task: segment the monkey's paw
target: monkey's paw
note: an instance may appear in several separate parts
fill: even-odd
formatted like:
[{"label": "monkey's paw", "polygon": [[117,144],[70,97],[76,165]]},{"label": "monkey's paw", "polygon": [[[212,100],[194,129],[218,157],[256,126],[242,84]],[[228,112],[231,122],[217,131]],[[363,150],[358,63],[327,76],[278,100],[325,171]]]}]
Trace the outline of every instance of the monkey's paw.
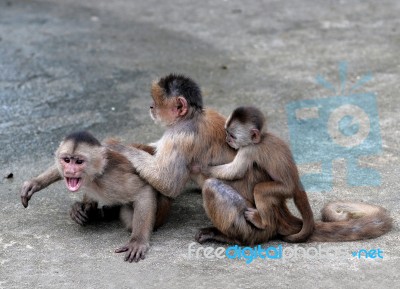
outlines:
[{"label": "monkey's paw", "polygon": [[247,208],[244,213],[245,219],[257,228],[261,229],[265,229],[267,227],[263,225],[262,222],[261,218],[257,209],[253,208]]},{"label": "monkey's paw", "polygon": [[199,243],[202,244],[207,241],[212,240],[214,240],[215,234],[215,229],[213,228],[202,228],[197,232],[195,236],[195,240]]},{"label": "monkey's paw", "polygon": [[72,220],[73,220],[80,225],[84,226],[94,219],[97,211],[97,204],[79,202],[75,202],[71,207],[70,212],[70,216]]},{"label": "monkey's paw", "polygon": [[122,153],[123,152],[127,151],[127,150],[126,146],[117,141],[113,140],[107,140],[105,144],[105,147],[108,149]]},{"label": "monkey's paw", "polygon": [[149,248],[150,247],[148,242],[130,241],[130,242],[123,246],[115,250],[115,253],[119,253],[126,252],[124,260],[130,262],[130,263],[139,261],[145,259],[145,255]]},{"label": "monkey's paw", "polygon": [[189,167],[190,173],[195,174],[200,174],[202,172],[201,165],[198,163],[195,162],[189,165]]},{"label": "monkey's paw", "polygon": [[28,203],[34,193],[40,190],[40,186],[38,182],[33,180],[29,181],[26,181],[23,185],[22,189],[21,190],[21,201],[22,205],[26,208],[28,205]]}]

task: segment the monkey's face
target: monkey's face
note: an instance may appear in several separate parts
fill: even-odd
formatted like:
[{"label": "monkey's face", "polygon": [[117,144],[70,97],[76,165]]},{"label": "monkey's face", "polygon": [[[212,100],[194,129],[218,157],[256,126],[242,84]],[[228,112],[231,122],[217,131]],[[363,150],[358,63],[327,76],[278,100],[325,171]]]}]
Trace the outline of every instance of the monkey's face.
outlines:
[{"label": "monkey's face", "polygon": [[226,141],[230,147],[231,147],[236,150],[237,150],[241,147],[237,144],[237,138],[233,132],[231,130],[227,129],[226,130]]},{"label": "monkey's face", "polygon": [[87,164],[87,159],[80,155],[62,154],[59,158],[59,162],[62,169],[63,174],[66,185],[69,191],[74,192],[78,191],[83,184],[83,180],[85,176],[85,171]]},{"label": "monkey's face", "polygon": [[180,101],[181,98],[177,97],[173,97],[166,99],[162,99],[153,96],[153,102],[150,106],[150,114],[151,118],[156,122],[154,123],[160,124],[165,126],[169,126],[173,125],[184,116],[186,112],[182,113],[182,105]]},{"label": "monkey's face", "polygon": [[160,87],[159,82],[153,82],[151,90],[151,94],[153,101],[150,107],[150,115],[157,124],[161,124],[167,126],[172,126],[178,121],[184,118],[188,115],[189,109],[188,100],[187,102],[186,98],[180,95],[172,95],[166,96],[164,89]]},{"label": "monkey's face", "polygon": [[73,141],[63,141],[56,152],[56,163],[59,171],[62,176],[69,191],[74,192],[78,191],[82,187],[93,181],[96,177],[102,174],[106,165],[106,150],[103,146],[91,145],[83,143],[77,144]]},{"label": "monkey's face", "polygon": [[167,99],[169,100],[165,100],[162,102],[158,102],[155,101],[151,104],[150,109],[150,115],[153,120],[157,124],[168,126],[173,125],[179,118],[179,114],[177,108],[176,102],[172,99]]},{"label": "monkey's face", "polygon": [[226,127],[226,141],[228,145],[237,150],[242,147],[250,145],[259,143],[259,138],[255,135],[260,132],[252,127],[252,126],[235,121],[231,121],[227,122]]}]

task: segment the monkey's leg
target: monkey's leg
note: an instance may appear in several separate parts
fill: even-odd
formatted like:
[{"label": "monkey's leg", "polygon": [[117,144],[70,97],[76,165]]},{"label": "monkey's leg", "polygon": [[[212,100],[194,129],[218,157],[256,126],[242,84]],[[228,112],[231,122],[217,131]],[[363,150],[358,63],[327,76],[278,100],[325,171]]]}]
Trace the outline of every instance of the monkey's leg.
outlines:
[{"label": "monkey's leg", "polygon": [[[303,221],[292,214],[287,207],[286,203],[286,199],[284,196],[288,194],[286,193],[279,197],[279,191],[281,190],[285,191],[284,187],[273,182],[267,182],[265,183],[260,183],[255,186],[254,193],[255,203],[257,210],[250,208],[247,209],[245,213],[246,219],[258,228],[265,229],[269,226],[276,226],[277,233],[282,236],[287,236],[299,233],[302,228]],[[269,196],[270,192],[273,196]],[[311,220],[313,220],[312,215],[311,216]]]},{"label": "monkey's leg", "polygon": [[125,261],[133,262],[133,261],[137,262],[142,259],[144,259],[146,253],[149,248],[149,239],[155,223],[156,207],[157,203],[156,198],[156,192],[149,186],[145,186],[142,191],[138,192],[133,203],[132,226],[131,224],[132,232],[130,241],[125,245],[115,250],[116,253],[126,252],[125,257]]},{"label": "monkey's leg", "polygon": [[156,230],[165,223],[167,219],[172,205],[173,199],[170,198],[165,196],[160,193],[157,193],[157,208],[156,215],[155,219],[154,230]]},{"label": "monkey's leg", "polygon": [[234,240],[229,238],[218,230],[217,228],[213,227],[206,227],[208,228],[203,228],[198,231],[195,236],[195,240],[201,244],[202,244],[207,241],[216,241],[226,243],[234,243]]},{"label": "monkey's leg", "polygon": [[[157,209],[155,218],[154,231],[156,230],[165,223],[169,213],[173,200],[173,199],[167,197],[159,193],[157,193]],[[121,207],[120,214],[120,218],[126,228],[130,231],[132,231],[132,222],[134,209],[133,209],[132,205],[124,205]]]},{"label": "monkey's leg", "polygon": [[196,239],[200,242],[204,242],[208,240],[243,243],[249,244],[266,240],[276,232],[265,230],[258,230],[249,224],[244,217],[244,213],[248,205],[245,200],[238,192],[228,185],[217,179],[208,179],[205,183],[203,189],[203,203],[206,213],[211,220],[216,229],[203,229],[196,235]]},{"label": "monkey's leg", "polygon": [[29,181],[27,181],[24,183],[20,193],[21,197],[21,201],[25,209],[28,205],[28,203],[34,193],[41,190],[46,187],[55,182],[61,180],[61,176],[59,171],[56,165],[53,165],[53,166],[49,168],[43,173]]},{"label": "monkey's leg", "polygon": [[246,220],[253,224],[256,227],[260,229],[265,229],[270,226],[274,226],[275,220],[275,215],[273,209],[273,205],[278,203],[278,199],[274,197],[265,196],[258,194],[254,193],[254,196],[256,209],[252,208],[247,208],[245,212],[245,216]]},{"label": "monkey's leg", "polygon": [[264,182],[262,183],[258,183],[254,188],[254,199],[257,210],[251,209],[246,211],[247,220],[251,222],[256,228],[264,229],[273,224],[277,226],[278,233],[285,236],[286,235],[297,233],[301,228],[301,220],[292,215],[288,209],[286,203],[286,199],[293,196],[290,190],[287,186],[277,182]]},{"label": "monkey's leg", "polygon": [[293,196],[293,192],[294,188],[292,189],[285,185],[281,183],[273,181],[269,181],[271,182],[264,182],[256,184],[254,188],[254,194],[261,202],[263,197],[267,198],[268,197],[274,197],[278,199],[283,199],[292,198]]}]

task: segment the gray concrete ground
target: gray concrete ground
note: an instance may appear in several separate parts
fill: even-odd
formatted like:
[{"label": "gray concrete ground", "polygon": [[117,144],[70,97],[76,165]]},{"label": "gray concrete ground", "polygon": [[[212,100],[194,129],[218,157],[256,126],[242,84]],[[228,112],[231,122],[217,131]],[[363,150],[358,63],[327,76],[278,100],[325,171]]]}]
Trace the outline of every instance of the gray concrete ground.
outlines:
[{"label": "gray concrete ground", "polygon": [[[68,0],[28,1],[0,0],[0,191],[1,195],[0,228],[0,288],[294,288],[394,288],[399,286],[399,167],[399,131],[400,107],[398,99],[400,68],[399,46],[400,4],[397,0],[377,1],[214,1],[144,1]],[[35,195],[27,209],[20,204],[19,191],[23,181],[36,175],[52,162],[52,155],[58,143],[65,134],[78,129],[88,129],[100,138],[115,136],[127,141],[149,142],[157,139],[163,131],[152,123],[148,114],[150,84],[152,80],[169,72],[177,72],[189,75],[201,84],[206,105],[215,108],[226,115],[235,107],[242,104],[256,104],[267,114],[271,130],[289,142],[289,124],[285,108],[287,104],[306,99],[320,99],[333,94],[314,80],[318,74],[337,87],[340,82],[338,67],[340,60],[348,63],[348,83],[355,85],[366,73],[372,73],[373,78],[356,91],[375,92],[382,144],[380,153],[363,156],[360,163],[375,170],[381,178],[380,186],[350,186],[346,178],[346,161],[340,157],[333,162],[333,188],[329,191],[308,193],[317,218],[324,203],[339,199],[360,200],[384,206],[391,211],[395,225],[393,231],[377,239],[350,243],[322,244],[322,251],[334,245],[349,253],[343,256],[265,260],[258,259],[247,265],[244,260],[214,259],[189,257],[188,249],[198,228],[210,225],[202,208],[201,196],[189,187],[176,201],[168,223],[153,235],[150,249],[145,260],[137,264],[126,263],[113,250],[127,241],[129,235],[119,222],[81,227],[71,221],[67,213],[71,204],[81,197],[67,192],[60,182]],[[354,258],[349,251],[364,249],[383,249],[383,258]],[[293,249],[296,245],[275,241],[268,244]],[[315,248],[317,244],[302,244],[303,249]],[[215,248],[228,245],[206,244]],[[12,172],[14,178],[4,178]]]}]

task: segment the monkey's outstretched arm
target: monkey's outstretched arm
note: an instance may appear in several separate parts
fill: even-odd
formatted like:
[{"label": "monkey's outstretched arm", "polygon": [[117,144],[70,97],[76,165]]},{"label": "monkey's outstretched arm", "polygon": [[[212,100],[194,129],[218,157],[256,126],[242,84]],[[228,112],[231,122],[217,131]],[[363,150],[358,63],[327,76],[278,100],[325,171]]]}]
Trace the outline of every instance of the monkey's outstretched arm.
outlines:
[{"label": "monkey's outstretched arm", "polygon": [[243,149],[238,152],[235,158],[232,162],[227,164],[216,166],[212,166],[208,168],[209,172],[211,176],[218,179],[227,180],[235,180],[243,178],[248,169],[250,164],[248,163],[245,151]]},{"label": "monkey's outstretched arm", "polygon": [[48,168],[45,172],[41,174],[37,177],[25,182],[21,190],[21,201],[25,209],[28,205],[28,203],[34,193],[41,190],[46,187],[55,182],[60,180],[62,178],[58,169],[56,165],[51,166],[53,167]]},{"label": "monkey's outstretched arm", "polygon": [[139,149],[132,147],[124,147],[121,152],[132,164],[140,176],[146,180],[150,185],[167,197],[177,197],[182,191],[190,176],[190,173],[185,160],[184,156],[175,150],[171,150],[167,152],[161,152],[153,156]]}]

